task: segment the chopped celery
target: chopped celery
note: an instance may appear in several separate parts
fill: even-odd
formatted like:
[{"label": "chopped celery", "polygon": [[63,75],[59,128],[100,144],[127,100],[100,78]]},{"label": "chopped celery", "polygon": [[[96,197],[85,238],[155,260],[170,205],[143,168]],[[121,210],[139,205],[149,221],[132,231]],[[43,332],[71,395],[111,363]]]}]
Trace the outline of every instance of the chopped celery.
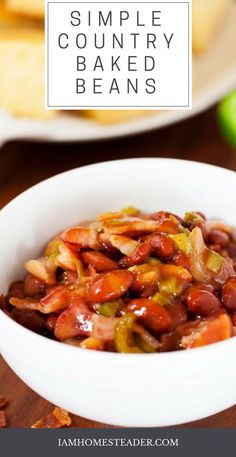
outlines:
[{"label": "chopped celery", "polygon": [[115,317],[118,311],[122,305],[123,304],[121,300],[116,300],[118,301],[106,302],[102,304],[98,304],[96,307],[96,309],[99,313],[100,314],[106,317]]},{"label": "chopped celery", "polygon": [[167,297],[161,293],[159,292],[157,292],[152,298],[152,300],[164,306],[169,304],[169,301]]},{"label": "chopped celery", "polygon": [[48,243],[48,244],[45,250],[44,255],[44,256],[49,258],[52,261],[54,261],[57,257],[59,254],[59,247],[63,242],[63,241],[59,239],[55,239]]},{"label": "chopped celery", "polygon": [[222,264],[224,260],[222,256],[221,256],[217,253],[211,250],[208,250],[207,253],[206,265],[207,269],[216,274],[220,271]]},{"label": "chopped celery", "polygon": [[121,353],[141,353],[143,352],[135,343],[133,335],[133,328],[136,320],[136,316],[132,313],[128,313],[120,318],[115,328],[115,346],[117,351]]},{"label": "chopped celery", "polygon": [[184,220],[191,223],[202,222],[205,220],[197,213],[195,212],[186,212],[184,218]]},{"label": "chopped celery", "polygon": [[122,213],[128,216],[135,216],[139,214],[141,212],[138,209],[132,206],[129,206],[121,210]]},{"label": "chopped celery", "polygon": [[84,277],[84,269],[83,264],[81,260],[77,260],[76,263],[76,268],[78,276],[78,279],[80,279]]},{"label": "chopped celery", "polygon": [[160,279],[162,280],[158,281],[159,290],[161,294],[167,294],[176,296],[181,294],[183,287],[183,282],[174,276],[166,279]]},{"label": "chopped celery", "polygon": [[187,255],[190,254],[191,250],[191,244],[189,238],[186,233],[178,233],[180,234],[169,235],[169,236],[175,243],[178,249],[183,252],[187,254]]},{"label": "chopped celery", "polygon": [[137,345],[142,351],[142,352],[149,353],[154,353],[156,352],[154,348],[147,343],[147,342],[143,340],[140,334],[136,334],[135,337],[135,341]]}]

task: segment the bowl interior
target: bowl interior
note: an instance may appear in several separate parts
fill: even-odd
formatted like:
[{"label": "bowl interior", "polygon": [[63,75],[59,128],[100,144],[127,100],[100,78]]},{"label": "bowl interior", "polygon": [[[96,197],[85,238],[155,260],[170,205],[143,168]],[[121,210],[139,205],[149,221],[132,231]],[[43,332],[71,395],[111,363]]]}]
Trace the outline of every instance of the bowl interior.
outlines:
[{"label": "bowl interior", "polygon": [[215,218],[221,218],[236,226],[236,214],[233,210],[233,199],[236,192],[236,177],[234,172],[194,162],[168,159],[148,159],[144,158],[116,161],[97,164],[70,171],[49,179],[23,193],[4,208],[0,213],[0,236],[2,241],[0,263],[1,267],[0,286],[0,292],[6,292],[9,283],[23,274],[22,266],[25,260],[39,256],[48,240],[63,229],[81,222],[95,218],[98,213],[105,211],[115,211],[129,205],[135,206],[146,212],[153,212],[159,210],[171,211],[181,215],[188,210],[197,210],[205,212],[208,217]]}]

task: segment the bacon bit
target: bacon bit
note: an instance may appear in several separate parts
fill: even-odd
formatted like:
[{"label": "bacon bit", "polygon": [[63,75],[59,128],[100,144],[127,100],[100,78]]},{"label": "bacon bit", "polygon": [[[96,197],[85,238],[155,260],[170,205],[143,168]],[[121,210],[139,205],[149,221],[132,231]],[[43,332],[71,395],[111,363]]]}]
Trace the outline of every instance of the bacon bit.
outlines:
[{"label": "bacon bit", "polygon": [[7,424],[6,423],[6,416],[4,411],[0,410],[0,428],[5,428]]},{"label": "bacon bit", "polygon": [[43,418],[31,426],[31,428],[51,428],[55,429],[56,428],[60,428],[69,427],[71,424],[71,419],[67,411],[57,407],[55,407],[53,411]]},{"label": "bacon bit", "polygon": [[0,395],[0,408],[1,408],[5,407],[8,402],[8,400]]},{"label": "bacon bit", "polygon": [[156,230],[158,225],[155,221],[151,220],[144,220],[139,218],[131,217],[123,217],[123,218],[104,221],[103,224],[105,230],[114,235],[119,235],[136,236],[140,234],[150,233]]}]

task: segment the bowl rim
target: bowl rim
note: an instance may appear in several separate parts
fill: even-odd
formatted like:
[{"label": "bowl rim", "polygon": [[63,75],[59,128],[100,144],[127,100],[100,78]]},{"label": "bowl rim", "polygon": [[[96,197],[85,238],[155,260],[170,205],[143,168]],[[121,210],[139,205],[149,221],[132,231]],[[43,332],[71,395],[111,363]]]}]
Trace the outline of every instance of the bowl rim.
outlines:
[{"label": "bowl rim", "polygon": [[[15,321],[2,310],[0,310],[0,320],[2,319],[12,327],[12,332],[17,331],[20,335],[27,337],[32,338],[40,344],[49,345],[56,350],[60,346],[62,351],[73,353],[78,352],[89,357],[94,358],[101,360],[109,358],[123,361],[127,359],[131,362],[152,360],[157,357],[164,359],[188,359],[190,353],[192,354],[191,358],[202,353],[202,351],[210,355],[216,352],[219,347],[228,349],[228,346],[232,346],[233,342],[236,344],[236,336],[230,338],[222,341],[205,346],[188,350],[172,351],[168,352],[143,354],[123,353],[100,351],[96,351],[80,348],[57,341],[38,334],[24,327]],[[120,159],[100,162],[74,168],[55,175],[39,182],[24,191],[7,203],[0,211],[0,218],[16,203],[32,192],[36,192],[51,183],[53,183],[59,179],[63,179],[64,176],[68,176],[80,172],[86,172],[87,169],[115,166],[124,162],[124,164],[144,161],[148,162],[171,163],[181,164],[185,167],[190,167],[194,166],[200,168],[206,168],[220,172],[225,174],[236,175],[235,171],[222,167],[201,162],[181,159],[158,157],[136,157],[138,158]],[[8,345],[1,344],[1,349],[6,350]]]}]

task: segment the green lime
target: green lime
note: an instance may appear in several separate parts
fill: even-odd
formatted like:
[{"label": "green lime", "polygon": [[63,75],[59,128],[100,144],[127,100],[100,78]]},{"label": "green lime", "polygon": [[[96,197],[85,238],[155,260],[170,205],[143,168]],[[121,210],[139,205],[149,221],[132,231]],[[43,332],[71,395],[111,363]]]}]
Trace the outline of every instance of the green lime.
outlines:
[{"label": "green lime", "polygon": [[232,146],[236,149],[236,90],[232,92],[220,103],[219,108],[219,115],[220,125],[223,133],[225,137]]}]

